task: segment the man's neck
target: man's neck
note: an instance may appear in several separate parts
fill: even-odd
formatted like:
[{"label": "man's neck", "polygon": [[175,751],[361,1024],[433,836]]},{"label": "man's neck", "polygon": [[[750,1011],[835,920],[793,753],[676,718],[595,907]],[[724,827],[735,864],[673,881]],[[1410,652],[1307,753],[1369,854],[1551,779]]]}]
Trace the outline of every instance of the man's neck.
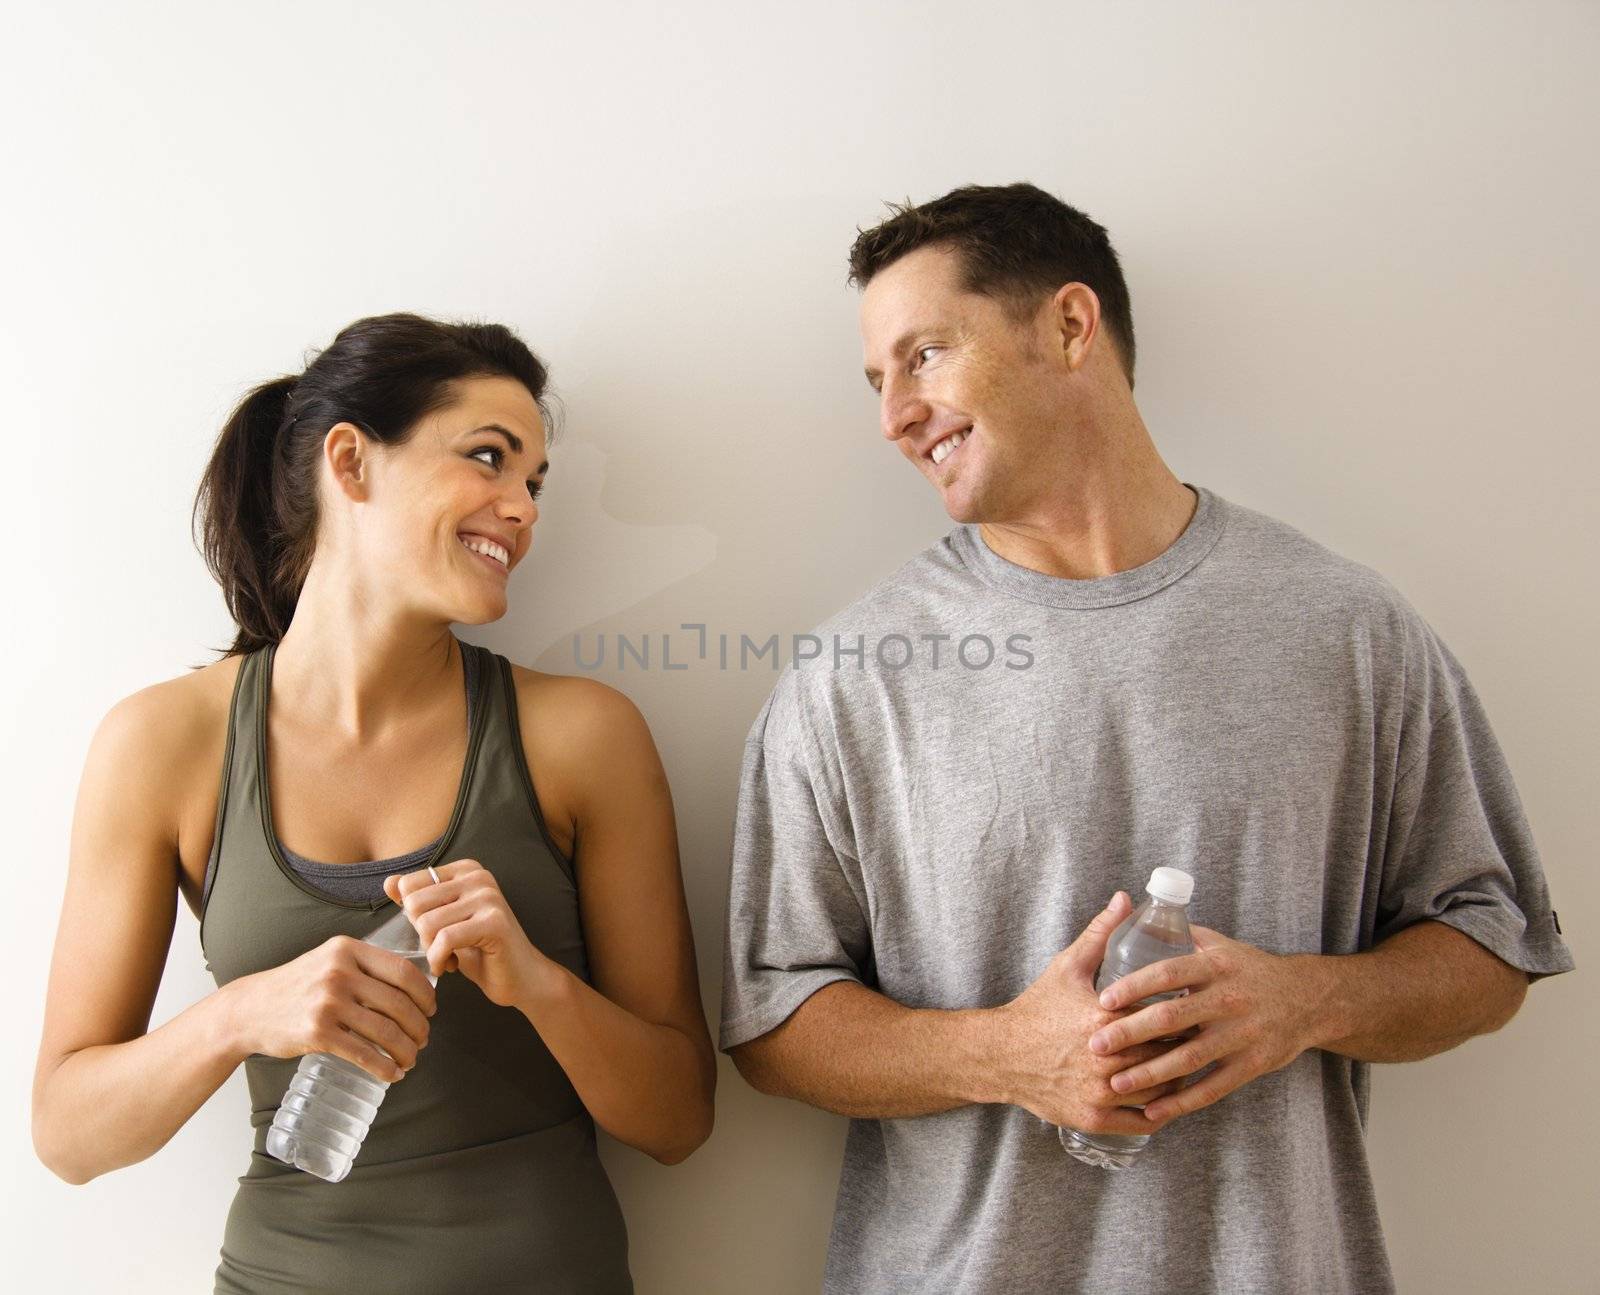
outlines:
[{"label": "man's neck", "polygon": [[1143,565],[1168,550],[1184,532],[1198,507],[1198,496],[1157,459],[1152,470],[1133,476],[1113,477],[1077,482],[1074,489],[1035,508],[1026,521],[980,523],[980,532],[989,549],[1007,561],[1051,576],[1083,580],[1100,578]]}]

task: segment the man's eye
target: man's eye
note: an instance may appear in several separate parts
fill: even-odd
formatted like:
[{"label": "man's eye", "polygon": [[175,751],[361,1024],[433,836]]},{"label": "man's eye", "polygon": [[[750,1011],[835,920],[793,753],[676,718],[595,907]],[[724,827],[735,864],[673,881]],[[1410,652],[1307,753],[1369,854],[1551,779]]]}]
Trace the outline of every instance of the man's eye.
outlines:
[{"label": "man's eye", "polygon": [[926,358],[929,352],[936,352],[941,348],[931,345],[918,348],[916,355],[919,363],[927,363]]}]

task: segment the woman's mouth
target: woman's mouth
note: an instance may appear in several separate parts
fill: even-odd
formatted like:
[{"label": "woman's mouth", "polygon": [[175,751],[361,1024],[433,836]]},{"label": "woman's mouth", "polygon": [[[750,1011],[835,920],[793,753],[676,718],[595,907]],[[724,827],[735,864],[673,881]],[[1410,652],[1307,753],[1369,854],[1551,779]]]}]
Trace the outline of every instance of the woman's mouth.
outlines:
[{"label": "woman's mouth", "polygon": [[491,541],[475,536],[470,537],[458,535],[458,541],[463,549],[477,562],[490,568],[503,577],[508,575],[507,554],[503,547]]}]

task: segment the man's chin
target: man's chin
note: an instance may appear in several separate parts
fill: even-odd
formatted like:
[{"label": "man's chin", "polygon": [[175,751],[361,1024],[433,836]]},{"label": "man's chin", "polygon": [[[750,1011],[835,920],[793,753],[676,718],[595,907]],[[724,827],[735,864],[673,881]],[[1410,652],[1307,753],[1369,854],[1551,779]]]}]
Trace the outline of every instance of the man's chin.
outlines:
[{"label": "man's chin", "polygon": [[942,500],[947,514],[952,521],[961,524],[974,524],[986,520],[979,501],[961,490],[941,492]]}]

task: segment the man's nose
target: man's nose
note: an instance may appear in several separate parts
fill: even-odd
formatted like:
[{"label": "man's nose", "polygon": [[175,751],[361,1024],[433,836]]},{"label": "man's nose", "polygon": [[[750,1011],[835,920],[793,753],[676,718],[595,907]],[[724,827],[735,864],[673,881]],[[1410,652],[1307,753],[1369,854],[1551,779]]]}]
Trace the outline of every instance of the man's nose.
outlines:
[{"label": "man's nose", "polygon": [[929,418],[930,412],[928,405],[914,391],[898,384],[886,383],[881,394],[880,409],[881,430],[886,439],[893,441],[899,440]]}]

